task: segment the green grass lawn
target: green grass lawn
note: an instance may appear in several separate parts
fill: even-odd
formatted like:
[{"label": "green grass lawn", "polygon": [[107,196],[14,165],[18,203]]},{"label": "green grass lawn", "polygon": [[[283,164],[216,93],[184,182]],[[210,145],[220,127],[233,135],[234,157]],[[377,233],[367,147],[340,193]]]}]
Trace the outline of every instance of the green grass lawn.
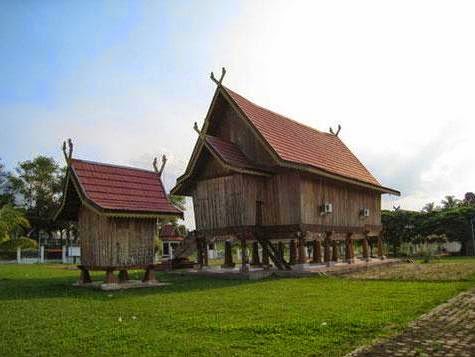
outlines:
[{"label": "green grass lawn", "polygon": [[[342,355],[376,338],[399,331],[412,320],[461,291],[475,286],[475,276],[471,275],[457,281],[416,281],[334,278],[271,279],[257,282],[216,280],[160,273],[160,279],[171,284],[165,287],[117,292],[105,292],[71,287],[79,272],[60,265],[52,266],[33,265],[29,266],[3,265],[0,269],[0,356],[43,355],[161,355],[313,355],[336,356]],[[475,260],[464,259],[462,263],[475,265]]]}]

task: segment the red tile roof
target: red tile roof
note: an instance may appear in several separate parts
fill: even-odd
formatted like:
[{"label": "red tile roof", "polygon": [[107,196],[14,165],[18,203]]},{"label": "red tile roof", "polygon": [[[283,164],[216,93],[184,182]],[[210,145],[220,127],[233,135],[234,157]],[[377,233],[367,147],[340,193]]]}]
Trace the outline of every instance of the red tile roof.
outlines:
[{"label": "red tile roof", "polygon": [[173,225],[169,224],[162,226],[159,233],[159,238],[166,241],[181,241],[185,238],[178,234],[177,230]]},{"label": "red tile roof", "polygon": [[282,160],[314,167],[330,173],[379,186],[382,186],[337,136],[329,133],[324,133],[257,105],[231,90],[223,87],[227,93],[262,136]]},{"label": "red tile roof", "polygon": [[175,214],[180,215],[183,213],[170,203],[168,199],[159,174],[155,172],[139,169],[92,162],[74,159],[71,159],[70,166],[83,192],[82,193],[87,199],[100,208],[106,210],[161,214]]},{"label": "red tile roof", "polygon": [[245,156],[241,150],[237,145],[233,143],[211,135],[206,135],[205,138],[206,141],[218,155],[223,161],[233,166],[241,167],[243,168],[260,169],[255,165]]}]

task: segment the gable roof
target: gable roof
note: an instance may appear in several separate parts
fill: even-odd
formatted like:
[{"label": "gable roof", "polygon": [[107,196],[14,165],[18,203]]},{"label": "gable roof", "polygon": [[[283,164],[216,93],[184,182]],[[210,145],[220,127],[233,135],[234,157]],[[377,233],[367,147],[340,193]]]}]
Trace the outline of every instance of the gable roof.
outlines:
[{"label": "gable roof", "polygon": [[[70,159],[68,165],[68,181],[65,192],[69,192],[68,185],[73,184],[82,202],[101,213],[112,215],[128,214],[135,216],[147,215],[151,216],[170,215],[183,216],[182,212],[170,203],[165,191],[159,174],[153,171],[74,159]],[[68,199],[68,195],[64,195],[62,207],[58,213],[58,218]]]},{"label": "gable roof", "polygon": [[159,238],[164,241],[180,241],[184,240],[184,237],[179,234],[178,230],[174,226],[170,224],[165,224],[167,225],[162,226],[159,232]]},{"label": "gable roof", "polygon": [[[400,195],[398,191],[381,185],[378,181],[339,138],[334,134],[322,132],[255,104],[241,95],[222,85],[218,85],[212,101],[200,135],[208,138],[212,136],[206,134],[217,98],[221,95],[239,113],[241,118],[249,124],[253,131],[271,154],[275,161],[276,166],[281,166],[306,171],[338,180],[377,190],[384,193]],[[196,161],[202,147],[202,141],[211,142],[207,140],[199,140],[195,147],[185,173],[177,179],[177,184],[171,193],[180,191],[181,185],[191,176]],[[258,169],[259,167],[247,158],[247,163]],[[217,150],[225,145],[212,145]],[[228,143],[234,146],[241,151],[234,143]],[[263,172],[270,169],[260,168]],[[223,141],[220,137],[216,139]]]},{"label": "gable roof", "polygon": [[338,136],[315,129],[255,104],[227,87],[222,86],[223,90],[241,111],[255,129],[280,159],[292,163],[309,166],[341,177],[355,180],[372,185],[394,194],[400,194],[398,191],[383,187],[341,140]]},{"label": "gable roof", "polygon": [[247,168],[257,170],[262,170],[258,167],[249,160],[237,145],[229,141],[210,135],[205,135],[204,139],[209,146],[215,154],[219,156],[222,161],[227,164],[234,167]]}]

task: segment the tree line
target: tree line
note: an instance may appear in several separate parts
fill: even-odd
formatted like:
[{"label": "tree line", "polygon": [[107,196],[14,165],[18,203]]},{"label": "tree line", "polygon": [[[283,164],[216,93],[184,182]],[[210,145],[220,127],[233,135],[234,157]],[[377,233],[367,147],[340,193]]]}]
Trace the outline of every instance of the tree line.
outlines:
[{"label": "tree line", "polygon": [[460,242],[462,246],[461,251],[462,255],[475,255],[474,246],[475,210],[475,194],[471,192],[465,194],[464,199],[458,199],[453,196],[446,196],[439,205],[432,202],[425,205],[421,211],[411,211],[403,210],[398,207],[394,207],[394,210],[382,210],[382,217],[383,230],[382,235],[387,242],[393,255],[399,255],[402,243],[412,243],[416,244],[437,242],[456,241]]}]

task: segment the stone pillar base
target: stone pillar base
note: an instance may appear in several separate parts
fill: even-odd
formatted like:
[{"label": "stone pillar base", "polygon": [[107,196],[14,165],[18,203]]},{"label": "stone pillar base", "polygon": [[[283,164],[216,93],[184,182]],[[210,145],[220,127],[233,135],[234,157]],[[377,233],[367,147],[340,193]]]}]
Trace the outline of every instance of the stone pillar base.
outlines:
[{"label": "stone pillar base", "polygon": [[353,258],[349,258],[351,259],[347,259],[346,262],[349,264],[354,264],[355,263],[355,259]]},{"label": "stone pillar base", "polygon": [[242,264],[241,269],[240,267],[240,272],[244,273],[248,273],[250,270],[250,265],[248,264]]},{"label": "stone pillar base", "polygon": [[296,264],[292,266],[292,270],[299,271],[304,271],[305,269],[306,264]]},{"label": "stone pillar base", "polygon": [[120,270],[119,273],[119,283],[124,283],[128,281],[129,279],[128,271],[126,270]]},{"label": "stone pillar base", "polygon": [[333,266],[337,263],[334,261],[328,261],[330,262],[327,262],[323,263],[328,267]]}]

